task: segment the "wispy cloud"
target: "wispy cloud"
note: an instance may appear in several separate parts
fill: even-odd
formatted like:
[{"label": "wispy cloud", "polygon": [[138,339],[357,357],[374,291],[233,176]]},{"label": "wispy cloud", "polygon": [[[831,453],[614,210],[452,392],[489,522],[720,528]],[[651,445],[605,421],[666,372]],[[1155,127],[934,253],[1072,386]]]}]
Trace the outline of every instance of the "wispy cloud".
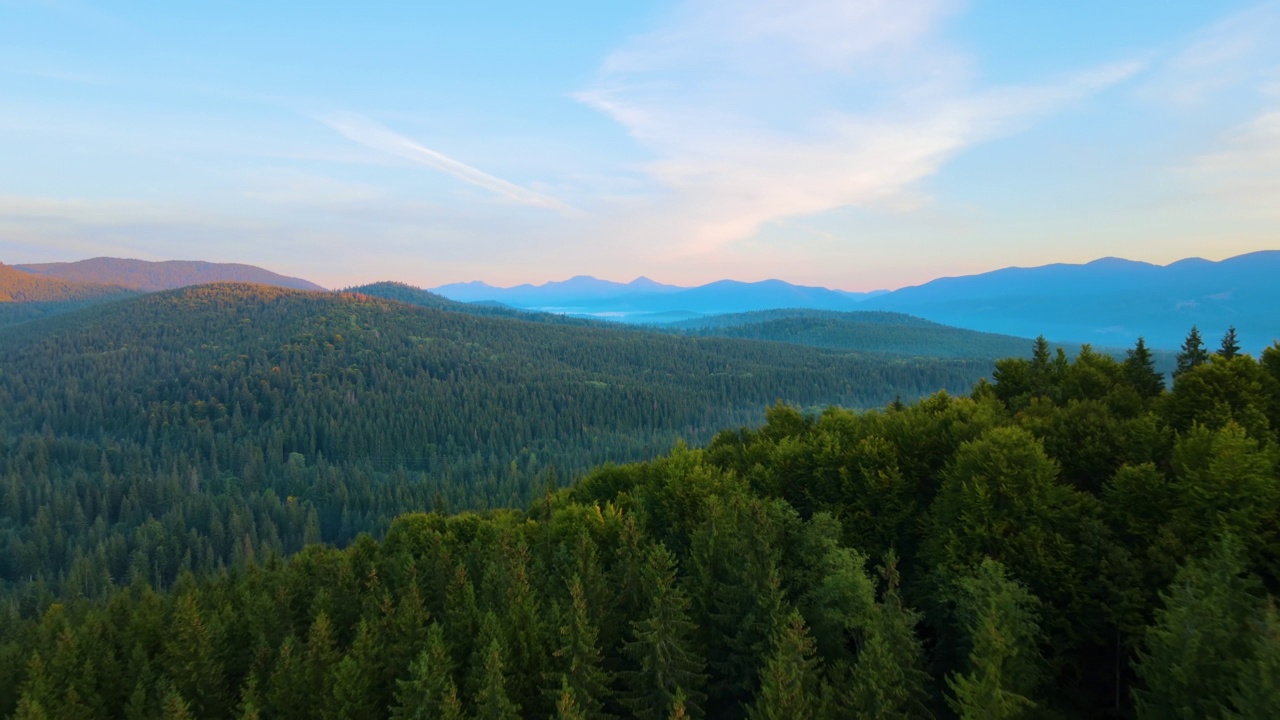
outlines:
[{"label": "wispy cloud", "polygon": [[1275,82],[1280,63],[1280,46],[1275,42],[1280,33],[1280,1],[1271,0],[1226,17],[1199,31],[1163,63],[1146,89],[1146,94],[1184,107],[1206,104],[1217,95],[1232,88],[1253,87],[1260,83]]},{"label": "wispy cloud", "polygon": [[426,147],[367,118],[349,113],[327,115],[320,119],[332,128],[349,139],[378,151],[403,158],[448,174],[470,184],[490,191],[516,203],[553,210],[565,215],[576,215],[580,213],[559,199],[528,189],[487,173]]},{"label": "wispy cloud", "polygon": [[1280,206],[1276,203],[1280,195],[1280,107],[1276,107],[1223,135],[1220,149],[1195,157],[1185,169],[1186,174],[1206,193],[1232,205],[1242,205],[1271,217],[1280,218]]},{"label": "wispy cloud", "polygon": [[677,10],[667,27],[635,39],[605,60],[596,83],[575,97],[617,121],[656,158],[643,169],[671,192],[662,211],[670,232],[680,237],[685,252],[708,252],[754,235],[764,224],[847,206],[904,207],[920,200],[913,188],[966,148],[1013,131],[1035,116],[1052,111],[1127,78],[1138,69],[1137,63],[1121,63],[1062,78],[1039,87],[971,88],[968,57],[950,49],[937,30],[954,5],[943,0],[904,4],[867,0],[690,0]]}]

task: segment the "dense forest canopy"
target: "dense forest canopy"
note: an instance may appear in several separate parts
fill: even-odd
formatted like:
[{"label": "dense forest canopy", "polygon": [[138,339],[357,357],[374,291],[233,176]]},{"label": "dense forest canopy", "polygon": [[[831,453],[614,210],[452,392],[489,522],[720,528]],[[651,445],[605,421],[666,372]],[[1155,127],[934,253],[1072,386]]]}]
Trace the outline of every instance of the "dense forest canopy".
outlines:
[{"label": "dense forest canopy", "polygon": [[[966,397],[946,393],[865,413],[832,407],[816,414],[776,404],[762,427],[721,432],[702,450],[682,446],[648,463],[602,466],[565,490],[551,482],[525,509],[404,514],[379,541],[363,535],[346,549],[312,542],[288,559],[246,547],[228,568],[180,570],[176,584],[157,588],[151,557],[140,549],[122,577],[107,571],[105,544],[92,561],[70,568],[57,594],[12,593],[0,621],[0,710],[16,717],[654,718],[1021,717],[1274,717],[1280,705],[1280,535],[1280,344],[1254,358],[1239,352],[1229,333],[1216,353],[1189,337],[1170,390],[1141,343],[1122,362],[1084,348],[1073,360],[1038,341],[1030,357],[1005,360]],[[38,550],[52,549],[76,522],[111,525],[91,504],[48,483],[31,541]],[[141,486],[126,498],[107,497],[134,468],[115,469],[107,456],[92,503],[133,507],[147,491],[183,494],[220,481],[222,493],[256,492],[250,481],[196,466],[185,487]],[[211,502],[182,520],[185,530],[248,546],[223,507]],[[54,443],[21,462],[54,464],[83,450]],[[137,358],[81,339],[78,347],[128,366]],[[9,481],[4,516],[28,501],[29,486]],[[290,498],[284,512],[305,515],[314,507]],[[285,467],[302,473],[312,461],[290,455]],[[360,337],[362,313],[340,329]],[[325,324],[319,341],[332,344],[335,328]],[[330,466],[325,482],[349,481]],[[166,443],[162,422],[152,442]]]},{"label": "dense forest canopy", "polygon": [[912,359],[830,352],[739,340],[682,338],[630,330],[529,322],[413,307],[357,294],[308,293],[254,286],[215,285],[147,296],[9,330],[0,337],[0,586],[33,602],[69,587],[93,597],[139,573],[163,588],[185,568],[204,573],[272,552],[291,553],[310,542],[350,543],[360,531],[380,535],[394,517],[409,510],[522,507],[557,477],[568,479],[599,464],[651,458],[679,439],[704,444],[722,427],[761,421],[765,407],[779,399],[810,407],[836,402],[862,408],[926,394],[938,386],[962,390],[990,369],[985,361]]}]

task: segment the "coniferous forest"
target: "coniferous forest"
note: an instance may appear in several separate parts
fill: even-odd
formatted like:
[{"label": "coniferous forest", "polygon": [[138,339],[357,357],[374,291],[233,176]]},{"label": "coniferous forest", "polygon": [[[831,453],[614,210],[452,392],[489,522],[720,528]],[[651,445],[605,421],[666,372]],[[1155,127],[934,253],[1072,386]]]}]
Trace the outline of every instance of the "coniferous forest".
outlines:
[{"label": "coniferous forest", "polygon": [[[0,352],[4,607],[0,619],[0,715],[18,718],[1071,718],[1100,717],[1275,718],[1280,702],[1280,345],[1244,355],[1230,332],[1216,349],[1190,334],[1169,384],[1141,342],[1121,361],[1085,347],[1072,358],[1038,340],[1029,358],[1007,358],[967,376],[976,361],[891,359],[724,338],[687,338],[466,315],[369,299],[221,285],[144,297],[9,331]],[[750,412],[777,399],[758,428]]]}]

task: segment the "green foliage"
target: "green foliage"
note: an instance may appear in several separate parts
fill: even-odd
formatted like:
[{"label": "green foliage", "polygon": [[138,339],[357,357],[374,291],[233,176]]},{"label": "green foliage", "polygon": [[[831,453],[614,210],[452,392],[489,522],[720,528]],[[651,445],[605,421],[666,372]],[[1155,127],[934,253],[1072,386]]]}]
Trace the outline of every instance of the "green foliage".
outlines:
[{"label": "green foliage", "polygon": [[761,688],[748,714],[750,720],[812,720],[819,716],[820,702],[817,690],[818,671],[815,646],[802,617],[794,612],[774,638],[772,653],[761,672]]},{"label": "green foliage", "polygon": [[1247,675],[1255,664],[1257,630],[1250,625],[1261,615],[1255,580],[1245,577],[1245,567],[1238,542],[1228,536],[1205,559],[1194,559],[1184,566],[1162,597],[1163,605],[1149,629],[1135,669],[1142,686],[1134,691],[1138,718],[1199,718],[1222,717],[1231,710],[1231,696],[1240,686],[1257,687]]},{"label": "green foliage", "polygon": [[720,338],[691,338],[592,324],[559,324],[411,306],[363,295],[306,293],[260,286],[225,284],[154,294],[4,331],[0,347],[0,510],[8,520],[0,528],[0,591],[102,596],[137,579],[168,588],[183,570],[205,574],[322,542],[346,546],[363,532],[379,536],[396,516],[409,511],[523,506],[541,494],[552,471],[572,479],[604,461],[632,461],[656,456],[681,438],[702,443],[724,426],[758,420],[765,406],[780,399],[808,406],[836,402],[863,408],[945,387],[963,391],[987,369],[982,359],[889,358]]},{"label": "green foliage", "polygon": [[[234,386],[226,427],[194,424],[202,441],[190,458],[183,401],[148,401],[188,387],[223,392],[207,369],[158,384],[127,408],[156,413],[153,436],[132,446],[89,433],[54,408],[48,429],[32,420],[60,403],[130,426],[139,419],[98,406],[105,393],[74,387],[72,369],[105,361],[71,342],[59,373],[5,371],[0,388],[26,399],[0,407],[0,563],[5,573],[36,571],[5,587],[0,610],[0,717],[86,718],[217,717],[562,717],[566,718],[941,717],[1275,716],[1278,639],[1274,607],[1280,582],[1280,483],[1275,416],[1280,349],[1202,363],[1180,374],[1172,389],[1147,397],[1127,364],[1085,349],[1071,361],[1044,343],[967,398],[943,394],[866,413],[833,408],[815,414],[775,403],[762,426],[722,432],[704,449],[683,445],[647,463],[602,466],[563,490],[542,476],[525,510],[411,512],[391,521],[382,540],[362,534],[341,545],[286,544],[333,532],[325,498],[341,498],[339,523],[354,531],[401,506],[429,507],[414,473],[397,474],[247,439],[294,411],[283,405],[246,412],[259,389]],[[381,302],[349,299],[360,323],[393,310]],[[519,466],[489,490],[524,484]],[[293,294],[272,299],[290,317]],[[211,292],[236,309],[243,298]],[[342,343],[359,344],[348,324]]]},{"label": "green foliage", "polygon": [[1037,617],[1038,600],[1019,583],[1007,576],[1004,567],[997,561],[986,559],[977,568],[974,574],[960,580],[957,613],[969,647],[966,671],[948,677],[948,684],[953,694],[949,702],[956,714],[964,720],[983,718],[997,719],[1021,717],[1035,707],[1042,672],[1037,644],[1040,638]]},{"label": "green foliage", "polygon": [[1176,368],[1174,374],[1175,378],[1180,375],[1208,362],[1209,354],[1204,348],[1203,341],[1197,328],[1193,325],[1176,359]]}]

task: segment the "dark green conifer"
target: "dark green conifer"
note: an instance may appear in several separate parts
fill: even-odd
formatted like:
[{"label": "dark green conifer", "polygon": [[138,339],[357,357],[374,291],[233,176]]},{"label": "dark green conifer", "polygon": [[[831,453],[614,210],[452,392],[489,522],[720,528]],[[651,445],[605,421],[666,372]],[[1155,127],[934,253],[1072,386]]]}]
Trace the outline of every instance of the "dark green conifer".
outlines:
[{"label": "dark green conifer", "polygon": [[1221,357],[1228,360],[1235,358],[1239,355],[1240,347],[1237,337],[1236,327],[1230,326],[1224,336],[1219,350],[1216,354]]},{"label": "dark green conifer", "polygon": [[1144,398],[1156,398],[1165,390],[1164,378],[1155,368],[1154,358],[1143,338],[1139,337],[1134,348],[1127,351],[1126,358],[1123,364],[1123,368],[1126,381]]},{"label": "dark green conifer", "polygon": [[601,656],[597,641],[597,631],[589,616],[586,600],[580,578],[575,574],[569,582],[570,603],[569,623],[560,628],[561,644],[554,654],[564,668],[561,678],[562,685],[571,691],[575,711],[586,720],[595,720],[603,717],[604,701],[609,697],[610,674],[603,669]]},{"label": "dark green conifer", "polygon": [[649,615],[644,620],[633,623],[633,640],[626,645],[626,651],[639,668],[627,674],[626,680],[629,691],[623,700],[639,720],[661,720],[672,707],[679,691],[683,691],[685,712],[692,717],[701,716],[697,709],[703,697],[700,688],[705,684],[704,659],[695,652],[692,640],[696,628],[688,616],[689,601],[682,590],[675,586],[675,559],[663,545],[654,545],[649,552],[644,575],[650,601]]},{"label": "dark green conifer", "polygon": [[434,623],[428,628],[425,645],[421,653],[411,665],[408,678],[396,681],[398,687],[391,713],[392,720],[430,720],[448,718],[456,720],[461,718],[462,713],[452,672],[453,664],[444,640],[443,628]]},{"label": "dark green conifer", "polygon": [[818,688],[816,648],[802,617],[794,611],[787,623],[775,638],[773,653],[762,670],[760,690],[748,714],[749,720],[813,720],[818,717],[821,705]]},{"label": "dark green conifer", "polygon": [[1260,614],[1260,605],[1254,595],[1257,582],[1246,576],[1239,542],[1230,536],[1217,544],[1208,558],[1190,560],[1179,572],[1163,597],[1163,605],[1148,630],[1134,670],[1142,684],[1134,690],[1138,718],[1220,718],[1230,711],[1232,693],[1238,689],[1242,662],[1254,657],[1256,629],[1251,625]]},{"label": "dark green conifer", "polygon": [[960,579],[957,614],[969,647],[965,671],[948,676],[947,683],[953,694],[947,701],[962,720],[1002,720],[1021,717],[1036,707],[1043,663],[1037,643],[1040,637],[1035,610],[1039,601],[1019,583],[1007,577],[1003,565],[987,558],[978,567],[973,575]]},{"label": "dark green conifer", "polygon": [[518,706],[509,699],[506,689],[506,677],[504,672],[503,651],[500,641],[495,638],[489,643],[485,652],[480,684],[475,698],[476,712],[476,720],[517,720],[520,716]]},{"label": "dark green conifer", "polygon": [[1207,362],[1209,356],[1204,347],[1203,341],[1197,327],[1193,326],[1185,340],[1176,358],[1176,368],[1174,372],[1175,377],[1189,371],[1194,368]]}]

